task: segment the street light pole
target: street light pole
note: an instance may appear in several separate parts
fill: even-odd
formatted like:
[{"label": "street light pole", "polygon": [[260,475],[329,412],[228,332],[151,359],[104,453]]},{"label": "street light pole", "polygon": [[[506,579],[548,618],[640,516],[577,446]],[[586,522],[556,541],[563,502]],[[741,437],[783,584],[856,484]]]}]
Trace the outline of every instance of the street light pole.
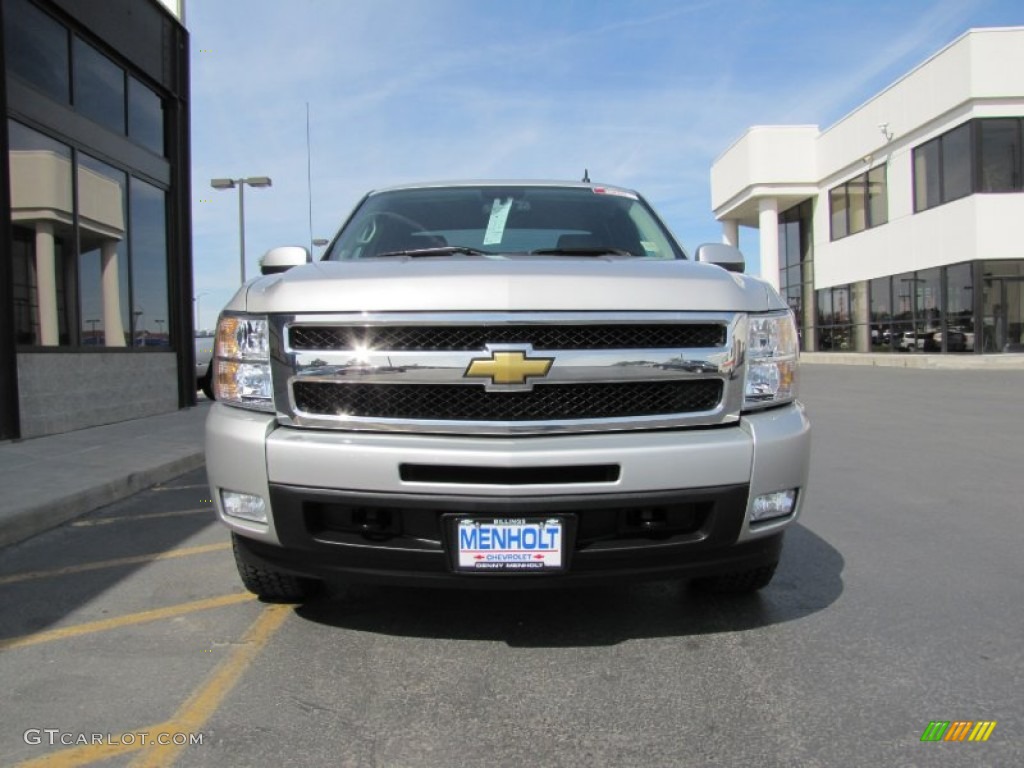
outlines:
[{"label": "street light pole", "polygon": [[240,254],[240,279],[243,286],[246,281],[246,262],[245,239],[244,216],[244,192],[245,184],[243,179],[238,185],[239,201],[239,222]]},{"label": "street light pole", "polygon": [[211,186],[216,189],[229,189],[237,187],[239,192],[239,228],[240,250],[240,274],[242,285],[246,280],[245,246],[244,205],[244,189],[246,185],[253,187],[272,187],[272,180],[264,175],[259,177],[246,177],[237,179],[227,178],[219,178],[211,179]]}]

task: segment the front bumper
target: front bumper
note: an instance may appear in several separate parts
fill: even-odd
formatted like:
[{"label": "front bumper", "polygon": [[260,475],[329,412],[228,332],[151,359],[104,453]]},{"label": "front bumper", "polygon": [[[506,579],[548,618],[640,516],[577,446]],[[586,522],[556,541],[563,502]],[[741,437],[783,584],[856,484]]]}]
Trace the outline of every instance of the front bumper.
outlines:
[{"label": "front bumper", "polygon": [[[716,428],[513,438],[458,437],[356,433],[279,427],[274,416],[213,404],[207,423],[207,468],[219,516],[239,536],[249,558],[288,572],[325,578],[488,586],[523,586],[634,577],[693,576],[743,570],[777,561],[783,530],[799,516],[809,465],[809,424],[799,403],[744,416],[739,425]],[[572,523],[572,561],[567,573],[549,576],[452,573],[448,542],[441,516],[452,512],[481,515],[564,514]],[[751,525],[748,511],[756,495],[797,488],[796,507],[787,518]],[[219,493],[224,489],[266,498],[270,512],[267,525],[226,516]],[[645,526],[639,526],[637,514],[645,509]],[[601,466],[600,473],[579,470]]]}]

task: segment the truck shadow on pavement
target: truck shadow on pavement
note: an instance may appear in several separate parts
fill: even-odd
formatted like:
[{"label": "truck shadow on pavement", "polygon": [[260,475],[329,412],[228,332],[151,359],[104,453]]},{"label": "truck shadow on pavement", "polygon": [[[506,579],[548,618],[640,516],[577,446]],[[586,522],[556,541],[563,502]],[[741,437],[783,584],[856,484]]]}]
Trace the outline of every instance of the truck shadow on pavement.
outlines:
[{"label": "truck shadow on pavement", "polygon": [[799,523],[787,532],[781,563],[772,583],[758,594],[746,596],[720,596],[703,594],[680,582],[641,582],[605,587],[512,591],[489,591],[356,586],[339,596],[328,596],[299,607],[295,612],[306,620],[343,629],[402,637],[497,641],[513,647],[568,647],[609,646],[635,639],[694,636],[741,631],[797,620],[829,607],[844,591],[841,576],[844,564],[841,553]]}]

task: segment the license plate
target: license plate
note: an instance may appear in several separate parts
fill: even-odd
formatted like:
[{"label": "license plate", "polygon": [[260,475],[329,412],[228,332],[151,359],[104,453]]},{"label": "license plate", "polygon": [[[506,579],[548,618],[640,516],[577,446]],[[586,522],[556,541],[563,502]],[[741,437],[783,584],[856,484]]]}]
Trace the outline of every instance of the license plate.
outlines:
[{"label": "license plate", "polygon": [[456,569],[460,571],[487,572],[537,572],[562,570],[564,566],[564,554],[563,550],[564,530],[563,520],[559,518],[472,519],[461,518],[455,527],[457,552]]}]

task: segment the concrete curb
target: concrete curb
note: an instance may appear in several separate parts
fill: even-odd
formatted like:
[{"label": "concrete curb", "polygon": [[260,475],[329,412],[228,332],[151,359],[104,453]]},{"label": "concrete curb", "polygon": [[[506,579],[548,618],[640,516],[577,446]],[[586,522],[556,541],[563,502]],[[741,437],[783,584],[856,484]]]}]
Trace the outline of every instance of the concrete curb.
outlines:
[{"label": "concrete curb", "polygon": [[811,365],[847,365],[945,370],[1024,370],[1024,355],[1014,354],[988,355],[944,355],[922,354],[826,352],[801,352],[800,362]]},{"label": "concrete curb", "polygon": [[118,478],[89,487],[63,497],[20,508],[7,513],[0,523],[0,548],[22,541],[96,509],[128,497],[147,488],[203,466],[204,460],[203,450],[199,449],[192,454],[137,471]]}]

